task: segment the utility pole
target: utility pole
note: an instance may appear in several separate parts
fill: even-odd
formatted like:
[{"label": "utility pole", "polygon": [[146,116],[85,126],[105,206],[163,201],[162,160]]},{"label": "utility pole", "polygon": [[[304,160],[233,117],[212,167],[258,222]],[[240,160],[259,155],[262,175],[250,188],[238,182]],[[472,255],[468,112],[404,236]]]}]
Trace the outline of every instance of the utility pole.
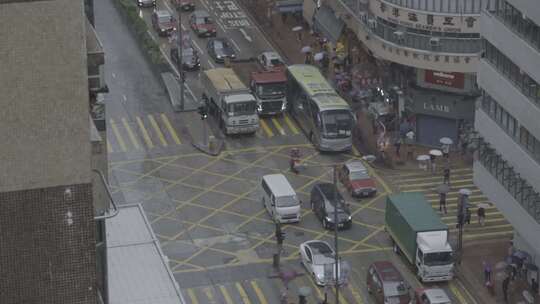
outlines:
[{"label": "utility pole", "polygon": [[339,304],[339,261],[338,240],[338,214],[337,209],[338,205],[337,184],[337,170],[338,166],[334,164],[333,168],[333,172],[334,198],[334,236],[335,258],[335,304]]},{"label": "utility pole", "polygon": [[183,111],[185,102],[184,90],[185,84],[185,76],[183,64],[183,37],[181,19],[181,9],[180,5],[177,5],[177,13],[178,17],[177,32],[178,33],[177,38],[178,58],[178,62],[180,77],[180,110]]}]

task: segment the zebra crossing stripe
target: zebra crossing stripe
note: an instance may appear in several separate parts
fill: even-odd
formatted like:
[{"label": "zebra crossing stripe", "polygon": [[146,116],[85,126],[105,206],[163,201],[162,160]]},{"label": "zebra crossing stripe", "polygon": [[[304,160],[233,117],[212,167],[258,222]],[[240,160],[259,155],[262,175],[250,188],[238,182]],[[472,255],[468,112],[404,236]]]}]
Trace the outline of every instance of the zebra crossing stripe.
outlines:
[{"label": "zebra crossing stripe", "polygon": [[246,292],[242,286],[239,282],[236,282],[236,287],[242,299],[244,304],[251,304],[251,301],[250,301],[248,296]]}]

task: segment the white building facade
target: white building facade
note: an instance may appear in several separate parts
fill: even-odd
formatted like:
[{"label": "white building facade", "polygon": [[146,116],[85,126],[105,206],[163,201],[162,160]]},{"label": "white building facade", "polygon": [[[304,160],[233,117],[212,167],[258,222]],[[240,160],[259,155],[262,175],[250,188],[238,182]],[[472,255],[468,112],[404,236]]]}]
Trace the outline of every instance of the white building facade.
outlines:
[{"label": "white building facade", "polygon": [[391,72],[398,72],[403,76],[397,85],[409,88],[405,108],[415,127],[418,143],[437,146],[441,137],[451,137],[457,142],[459,131],[465,123],[471,125],[474,119],[474,101],[478,91],[476,85],[476,73],[482,47],[480,32],[480,11],[494,4],[494,0],[337,0],[335,1],[323,1],[323,5],[331,7],[337,18],[343,21],[349,29],[353,31],[366,49],[378,60],[389,64]]},{"label": "white building facade", "polygon": [[537,0],[497,0],[491,8],[482,12],[480,26],[485,51],[478,65],[478,81],[482,94],[475,113],[475,128],[479,135],[478,153],[474,165],[474,181],[504,215],[514,228],[514,246],[530,253],[538,266],[540,259],[540,123],[540,27],[540,6]]}]

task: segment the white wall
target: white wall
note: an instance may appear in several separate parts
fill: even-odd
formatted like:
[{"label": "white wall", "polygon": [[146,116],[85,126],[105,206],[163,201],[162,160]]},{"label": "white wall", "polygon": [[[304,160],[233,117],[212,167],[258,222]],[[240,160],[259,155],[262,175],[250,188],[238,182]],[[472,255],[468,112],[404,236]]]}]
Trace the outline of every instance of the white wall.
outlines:
[{"label": "white wall", "polygon": [[480,108],[475,111],[475,128],[488,143],[502,155],[517,172],[533,186],[536,191],[540,193],[540,165],[518,144],[511,138]]},{"label": "white wall", "polygon": [[494,177],[478,162],[474,162],[474,168],[473,179],[475,183],[489,199],[503,214],[513,227],[527,242],[531,249],[529,252],[532,256],[540,257],[540,226],[519,204]]},{"label": "white wall", "polygon": [[[481,19],[482,36],[509,58],[526,73],[537,82],[540,83],[540,53],[535,49],[515,34],[498,19],[484,12]],[[540,0],[537,5],[540,7]]]}]

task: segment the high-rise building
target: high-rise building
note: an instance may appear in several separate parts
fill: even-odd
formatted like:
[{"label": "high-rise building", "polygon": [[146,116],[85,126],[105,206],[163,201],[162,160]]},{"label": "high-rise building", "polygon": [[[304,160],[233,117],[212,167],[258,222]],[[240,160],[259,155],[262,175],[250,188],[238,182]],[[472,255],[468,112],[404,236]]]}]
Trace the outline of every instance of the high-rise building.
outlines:
[{"label": "high-rise building", "polygon": [[86,17],[83,0],[0,0],[0,143],[0,270],[0,304],[36,303],[106,303],[107,295],[104,221],[109,205],[104,184],[97,171],[107,172],[107,160],[103,121],[91,112],[95,107],[97,95],[107,90],[103,80],[104,53],[96,33]]},{"label": "high-rise building", "polygon": [[514,246],[529,253],[538,265],[540,261],[540,125],[540,6],[537,0],[496,0],[488,9],[482,12],[480,24],[484,52],[478,66],[478,84],[483,92],[475,113],[475,129],[478,133],[478,140],[474,143],[477,148],[477,158],[474,164],[474,182],[514,227]]}]

